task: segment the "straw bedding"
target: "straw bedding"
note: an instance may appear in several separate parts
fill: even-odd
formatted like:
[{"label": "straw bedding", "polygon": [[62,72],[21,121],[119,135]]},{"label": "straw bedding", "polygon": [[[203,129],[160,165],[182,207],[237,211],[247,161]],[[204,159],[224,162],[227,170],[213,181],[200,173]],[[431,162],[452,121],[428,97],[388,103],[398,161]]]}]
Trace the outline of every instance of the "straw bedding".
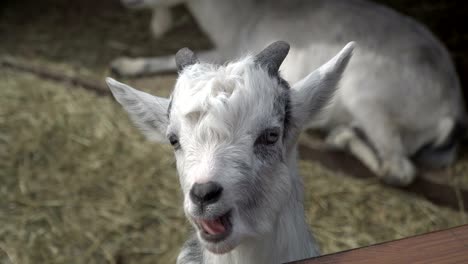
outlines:
[{"label": "straw bedding", "polygon": [[[181,209],[181,194],[170,147],[147,142],[131,124],[123,110],[109,97],[99,97],[88,91],[62,83],[52,82],[27,74],[0,68],[0,263],[117,263],[173,263],[183,241],[191,231]],[[108,74],[107,65],[110,60],[119,55],[137,56],[167,54],[189,44],[194,48],[206,48],[211,45],[194,27],[193,21],[183,8],[177,8],[178,18],[177,27],[163,40],[152,40],[147,34],[148,12],[128,12],[117,5],[115,1],[71,1],[48,0],[33,3],[29,1],[5,1],[0,12],[0,35],[7,36],[0,44],[0,56],[12,56],[56,70],[100,80]],[[308,221],[325,253],[333,252],[468,223],[465,212],[438,207],[418,197],[386,187],[373,180],[357,180],[327,170],[311,162],[301,160],[300,165],[305,185],[305,205]],[[126,81],[140,88],[155,91],[160,95],[167,95],[174,80],[174,75]],[[450,45],[462,70],[468,57],[450,31],[444,31],[444,40]],[[434,12],[425,4],[418,9],[407,9],[410,14],[421,14],[420,19],[435,23],[441,20],[424,14],[444,14],[442,4],[434,4]],[[468,186],[468,160],[466,154],[452,169],[459,183]],[[443,27],[435,24],[434,29],[442,31]]]},{"label": "straw bedding", "polygon": [[[126,115],[114,101],[107,97],[97,97],[90,92],[42,80],[27,74],[20,74],[8,71],[0,71],[0,153],[1,157],[0,176],[0,249],[4,251],[0,258],[0,262],[26,263],[172,263],[190,229],[181,209],[181,195],[170,147],[146,142],[132,126]],[[361,181],[332,173],[313,163],[301,161],[301,171],[305,181],[307,218],[325,253],[347,249],[457,225],[467,222],[465,214],[436,206],[420,198],[385,187],[373,180]]]}]

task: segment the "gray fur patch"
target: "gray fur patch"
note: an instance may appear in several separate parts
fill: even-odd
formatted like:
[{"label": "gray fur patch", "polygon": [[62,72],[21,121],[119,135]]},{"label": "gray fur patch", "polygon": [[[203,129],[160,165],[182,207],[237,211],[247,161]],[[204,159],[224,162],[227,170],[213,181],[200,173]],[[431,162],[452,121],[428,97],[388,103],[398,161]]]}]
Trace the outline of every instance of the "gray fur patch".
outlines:
[{"label": "gray fur patch", "polygon": [[170,114],[172,107],[172,105],[173,99],[171,94],[170,99],[167,110],[167,119],[170,120]]},{"label": "gray fur patch", "polygon": [[202,249],[196,236],[197,235],[192,235],[190,239],[186,241],[177,259],[177,264],[188,264],[203,263],[203,254]]},{"label": "gray fur patch", "polygon": [[[291,110],[290,93],[289,84],[285,81],[283,79],[283,82],[280,82],[280,85],[285,88],[282,92],[280,96],[275,100],[274,105],[274,113],[278,116],[281,121],[282,119],[283,127],[283,140],[288,134],[288,132],[290,128],[291,122]],[[281,77],[278,78],[282,79]]]},{"label": "gray fur patch", "polygon": [[437,68],[440,62],[439,63],[439,58],[442,57],[441,53],[442,52],[435,47],[434,47],[427,45],[421,45],[412,55],[416,62],[422,65],[428,66],[430,67]]},{"label": "gray fur patch", "polygon": [[428,168],[441,168],[449,165],[455,161],[457,154],[459,146],[463,138],[466,129],[462,123],[457,122],[454,127],[450,134],[442,144],[435,146],[434,142],[430,142],[422,146],[417,152],[412,155],[412,159],[419,165]]},{"label": "gray fur patch", "polygon": [[243,181],[238,182],[235,187],[236,190],[241,190],[242,194],[238,197],[242,197],[239,202],[239,208],[246,212],[250,212],[254,211],[259,208],[261,201],[264,196],[263,191],[261,187],[262,186],[261,181],[257,175],[253,177],[252,173],[254,173],[251,167],[243,162],[237,164],[236,169],[238,169],[243,176],[242,177]]},{"label": "gray fur patch", "polygon": [[283,142],[287,142],[284,140],[290,133],[290,132],[292,125],[292,117],[291,119],[292,114],[291,101],[290,96],[288,91],[285,101],[286,100],[284,108],[285,110],[283,122]]},{"label": "gray fur patch", "polygon": [[283,162],[282,150],[280,147],[276,146],[266,146],[260,145],[262,146],[256,146],[254,149],[254,153],[257,157],[259,161],[268,166],[272,166],[276,163],[279,162]]}]

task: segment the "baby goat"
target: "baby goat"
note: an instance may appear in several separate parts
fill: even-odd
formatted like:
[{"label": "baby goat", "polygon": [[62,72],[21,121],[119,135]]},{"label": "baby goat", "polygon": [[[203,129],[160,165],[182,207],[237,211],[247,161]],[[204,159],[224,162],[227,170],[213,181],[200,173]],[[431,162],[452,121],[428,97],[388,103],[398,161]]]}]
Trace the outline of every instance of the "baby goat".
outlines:
[{"label": "baby goat", "polygon": [[168,99],[152,96],[109,78],[107,82],[114,96],[129,114],[131,118],[149,139],[172,144],[177,162],[177,168],[184,197],[184,210],[187,217],[196,230],[196,235],[186,243],[178,258],[178,264],[195,263],[281,263],[319,255],[318,245],[308,230],[303,207],[303,185],[298,173],[296,148],[298,136],[306,123],[317,118],[334,94],[338,83],[351,57],[354,44],[350,43],[335,57],[291,87],[279,74],[279,68],[289,51],[289,43],[275,42],[255,56],[249,56],[222,66],[202,62],[188,49],[181,49],[175,56],[179,74],[172,96]]},{"label": "baby goat", "polygon": [[[466,125],[466,115],[458,78],[449,54],[443,46],[426,28],[415,21],[392,10],[371,2],[362,0],[244,0],[240,1],[214,0],[122,0],[128,7],[154,7],[153,30],[159,35],[170,27],[170,12],[169,7],[180,2],[184,2],[202,29],[214,43],[215,49],[200,54],[201,59],[222,63],[228,58],[238,56],[247,50],[259,50],[274,39],[284,39],[291,43],[290,55],[283,64],[283,73],[286,80],[292,84],[321,65],[344,45],[346,40],[353,39],[359,44],[352,61],[343,77],[338,95],[325,115],[308,126],[326,132],[328,136],[327,140],[331,145],[351,152],[385,182],[397,185],[408,185],[415,179],[416,171],[413,160],[425,165],[440,167],[449,165],[455,160],[460,133]],[[121,58],[113,62],[112,67],[120,74],[129,75],[176,70],[173,55],[154,58]]]}]

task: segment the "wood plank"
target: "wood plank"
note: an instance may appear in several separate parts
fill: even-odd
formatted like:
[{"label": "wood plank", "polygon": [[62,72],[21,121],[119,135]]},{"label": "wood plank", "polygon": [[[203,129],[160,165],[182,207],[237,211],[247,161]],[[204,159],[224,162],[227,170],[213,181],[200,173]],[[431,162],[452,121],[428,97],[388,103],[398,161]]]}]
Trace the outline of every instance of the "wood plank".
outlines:
[{"label": "wood plank", "polygon": [[[434,171],[422,171],[413,184],[407,187],[401,189],[411,192],[426,198],[435,204],[450,207],[457,210],[463,209],[468,212],[468,190],[460,187],[458,189],[451,185],[447,175],[442,172]],[[364,178],[377,177],[372,172],[353,156],[349,154],[339,150],[322,147],[318,148],[314,148],[304,145],[299,145],[300,158],[308,160],[316,161],[332,171],[338,171],[351,176],[359,178]]]},{"label": "wood plank", "polygon": [[406,263],[417,264],[459,264],[468,263],[468,225],[449,229],[389,242],[358,249],[332,254],[306,260],[290,262],[296,264],[372,264],[378,263],[381,264],[402,264]]}]

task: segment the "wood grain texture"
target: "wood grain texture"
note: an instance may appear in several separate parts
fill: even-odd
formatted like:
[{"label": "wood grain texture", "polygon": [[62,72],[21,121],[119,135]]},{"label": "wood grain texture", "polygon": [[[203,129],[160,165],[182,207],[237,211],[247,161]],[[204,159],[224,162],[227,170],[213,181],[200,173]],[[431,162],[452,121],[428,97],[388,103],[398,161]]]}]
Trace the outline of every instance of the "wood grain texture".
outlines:
[{"label": "wood grain texture", "polygon": [[290,262],[296,264],[378,264],[464,264],[468,263],[468,225],[462,226],[399,240],[388,242],[367,247],[323,256],[303,261]]}]

